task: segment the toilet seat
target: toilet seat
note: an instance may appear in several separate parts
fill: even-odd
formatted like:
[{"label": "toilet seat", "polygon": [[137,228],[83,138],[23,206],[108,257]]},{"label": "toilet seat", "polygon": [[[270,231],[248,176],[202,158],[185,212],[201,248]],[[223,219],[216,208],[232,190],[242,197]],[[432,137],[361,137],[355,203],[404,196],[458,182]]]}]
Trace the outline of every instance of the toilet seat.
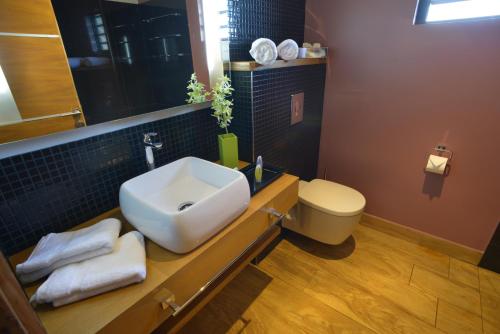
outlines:
[{"label": "toilet seat", "polygon": [[334,182],[319,179],[315,179],[310,182],[300,181],[299,190],[299,198],[300,202],[310,206],[318,210],[331,215],[347,217],[357,215],[363,212],[366,202],[364,196],[356,190],[351,188]]}]

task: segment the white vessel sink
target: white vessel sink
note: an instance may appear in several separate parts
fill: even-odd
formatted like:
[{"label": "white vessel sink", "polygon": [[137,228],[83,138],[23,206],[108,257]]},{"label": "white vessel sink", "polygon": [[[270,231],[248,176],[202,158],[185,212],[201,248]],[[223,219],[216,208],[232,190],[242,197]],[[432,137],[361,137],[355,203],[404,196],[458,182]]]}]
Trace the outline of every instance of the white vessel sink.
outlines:
[{"label": "white vessel sink", "polygon": [[134,178],[122,184],[119,196],[121,210],[127,220],[136,228],[146,236],[161,246],[176,253],[185,253],[192,250],[214,235],[238,216],[248,207],[250,200],[250,191],[247,179],[242,173],[198,158],[188,157],[174,162]]}]

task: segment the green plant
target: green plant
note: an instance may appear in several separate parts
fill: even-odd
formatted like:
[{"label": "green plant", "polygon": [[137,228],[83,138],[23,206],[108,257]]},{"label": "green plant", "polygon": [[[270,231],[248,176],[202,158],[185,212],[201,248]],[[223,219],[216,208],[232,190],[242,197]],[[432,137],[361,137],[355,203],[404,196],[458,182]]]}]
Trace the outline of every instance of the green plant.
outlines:
[{"label": "green plant", "polygon": [[191,75],[190,81],[188,82],[187,91],[188,99],[186,99],[186,102],[190,104],[202,103],[207,101],[207,97],[211,94],[210,93],[206,92],[204,83],[198,82],[196,72]]},{"label": "green plant", "polygon": [[230,78],[224,75],[216,84],[212,91],[212,110],[214,110],[213,116],[217,119],[218,125],[228,133],[228,128],[233,118],[232,113],[233,101],[229,99],[231,96],[234,90],[231,86],[231,82]]}]

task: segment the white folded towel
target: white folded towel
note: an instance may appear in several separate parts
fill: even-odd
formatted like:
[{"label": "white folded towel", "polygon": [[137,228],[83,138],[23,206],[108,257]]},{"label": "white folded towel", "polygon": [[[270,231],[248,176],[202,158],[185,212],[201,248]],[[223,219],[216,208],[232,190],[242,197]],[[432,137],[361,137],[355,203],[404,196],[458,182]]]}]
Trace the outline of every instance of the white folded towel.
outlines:
[{"label": "white folded towel", "polygon": [[277,48],[275,44],[272,40],[265,38],[260,38],[253,42],[252,47],[250,51],[251,56],[254,58],[256,62],[262,65],[271,65],[277,60],[278,54]]},{"label": "white folded towel", "polygon": [[284,60],[292,60],[297,59],[299,52],[299,48],[298,44],[292,39],[288,39],[279,44],[277,48],[278,52],[280,58]]},{"label": "white folded towel", "polygon": [[48,275],[56,269],[68,264],[78,262],[111,252],[118,238],[121,227],[121,221],[112,218],[106,219],[92,226],[75,231],[60,233],[52,233],[45,236],[40,240],[30,256],[25,262],[16,266],[16,272],[19,278],[22,283],[30,283]]},{"label": "white folded towel", "polygon": [[134,231],[121,236],[116,243],[112,253],[77,263],[71,264],[56,270],[51,275],[38,289],[35,294],[31,297],[30,302],[35,305],[45,303],[52,303],[55,307],[64,305],[135,283],[143,281],[146,276],[146,255],[144,243],[144,238],[141,233]]}]

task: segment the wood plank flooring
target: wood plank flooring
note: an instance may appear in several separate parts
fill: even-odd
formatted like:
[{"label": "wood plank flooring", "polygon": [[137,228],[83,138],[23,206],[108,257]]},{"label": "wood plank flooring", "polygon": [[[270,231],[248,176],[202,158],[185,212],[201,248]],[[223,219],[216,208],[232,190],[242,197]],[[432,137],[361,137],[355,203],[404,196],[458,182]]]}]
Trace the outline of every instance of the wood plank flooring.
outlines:
[{"label": "wood plank flooring", "polygon": [[290,232],[258,266],[249,266],[182,329],[182,333],[378,333],[451,333],[500,333],[500,275],[481,269],[438,252],[363,226],[358,226],[353,236],[340,246],[328,246]]}]

